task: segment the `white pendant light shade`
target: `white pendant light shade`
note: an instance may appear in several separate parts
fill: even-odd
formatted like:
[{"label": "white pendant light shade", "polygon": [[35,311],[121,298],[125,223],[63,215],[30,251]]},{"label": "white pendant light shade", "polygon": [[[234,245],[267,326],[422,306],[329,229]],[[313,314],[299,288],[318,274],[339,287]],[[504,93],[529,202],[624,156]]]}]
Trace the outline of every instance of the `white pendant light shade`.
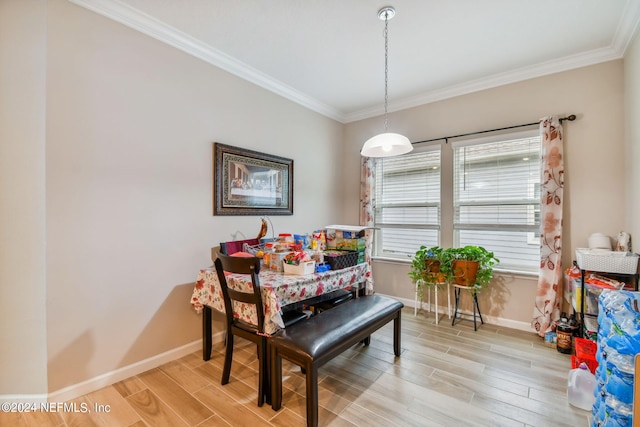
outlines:
[{"label": "white pendant light shade", "polygon": [[399,134],[387,132],[388,124],[388,20],[395,16],[395,8],[388,6],[378,10],[378,18],[385,21],[384,37],[385,43],[385,60],[384,64],[385,78],[384,117],[384,133],[375,136],[366,141],[361,151],[361,155],[365,157],[390,157],[405,154],[413,150],[412,144],[407,137]]},{"label": "white pendant light shade", "polygon": [[366,141],[361,151],[361,155],[367,157],[385,157],[401,155],[411,152],[413,150],[413,146],[407,137],[396,133],[383,133],[375,136]]}]

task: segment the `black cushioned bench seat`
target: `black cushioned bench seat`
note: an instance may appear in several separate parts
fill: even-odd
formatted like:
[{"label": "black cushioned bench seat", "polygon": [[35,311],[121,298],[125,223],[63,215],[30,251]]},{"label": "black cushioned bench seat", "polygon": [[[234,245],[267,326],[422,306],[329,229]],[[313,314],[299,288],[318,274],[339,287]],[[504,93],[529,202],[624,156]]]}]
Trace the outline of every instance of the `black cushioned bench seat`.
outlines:
[{"label": "black cushioned bench seat", "polygon": [[369,344],[371,334],[392,320],[394,321],[394,354],[400,357],[400,329],[401,309],[405,306],[401,302],[389,297],[378,295],[371,295],[354,299],[283,330],[269,339],[272,395],[272,408],[277,411],[281,408],[282,398],[282,358],[286,359],[302,368],[306,376],[307,426],[318,426],[318,368],[358,342]]}]

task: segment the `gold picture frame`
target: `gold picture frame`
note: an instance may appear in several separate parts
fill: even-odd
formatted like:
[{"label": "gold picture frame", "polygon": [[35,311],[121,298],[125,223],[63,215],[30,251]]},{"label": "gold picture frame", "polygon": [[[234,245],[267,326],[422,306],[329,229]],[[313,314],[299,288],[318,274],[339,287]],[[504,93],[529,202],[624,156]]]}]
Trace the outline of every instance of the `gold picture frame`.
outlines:
[{"label": "gold picture frame", "polygon": [[293,215],[293,160],[277,156],[214,142],[213,151],[214,175],[214,215]]}]

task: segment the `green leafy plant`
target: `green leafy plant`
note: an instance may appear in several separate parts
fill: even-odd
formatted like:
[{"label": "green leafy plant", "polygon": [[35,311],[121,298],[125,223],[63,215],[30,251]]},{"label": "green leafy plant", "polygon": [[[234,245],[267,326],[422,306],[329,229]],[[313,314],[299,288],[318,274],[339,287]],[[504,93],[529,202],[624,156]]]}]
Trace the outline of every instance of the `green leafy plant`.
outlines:
[{"label": "green leafy plant", "polygon": [[441,283],[444,279],[440,272],[440,258],[444,249],[438,246],[428,247],[422,245],[412,258],[410,269],[408,275],[417,286],[420,300],[423,295],[423,286],[429,286]]},{"label": "green leafy plant", "polygon": [[459,260],[468,261],[474,261],[478,263],[477,272],[474,281],[472,278],[472,283],[467,283],[468,286],[473,286],[477,292],[489,284],[493,276],[493,266],[500,261],[495,257],[494,253],[487,250],[481,246],[476,246],[470,245],[460,248],[448,248],[444,250],[440,257],[441,265],[441,272],[450,280],[454,280],[456,275],[460,273],[459,267],[456,267],[455,262]]}]

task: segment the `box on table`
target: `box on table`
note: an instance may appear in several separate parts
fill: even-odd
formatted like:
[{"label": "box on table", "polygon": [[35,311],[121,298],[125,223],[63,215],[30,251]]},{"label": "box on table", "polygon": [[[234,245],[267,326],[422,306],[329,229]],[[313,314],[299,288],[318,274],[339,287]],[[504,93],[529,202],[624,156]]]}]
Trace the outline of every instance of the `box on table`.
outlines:
[{"label": "box on table", "polygon": [[359,238],[364,237],[366,226],[339,225],[329,225],[325,227],[328,236],[331,235],[336,237],[347,238]]},{"label": "box on table", "polygon": [[289,264],[283,261],[283,266],[284,274],[291,275],[306,275],[315,273],[315,268],[316,262],[312,260],[313,261],[303,261],[298,264]]},{"label": "box on table", "polygon": [[328,240],[327,247],[331,249],[343,250],[348,251],[360,251],[364,252],[366,245],[366,240],[363,238],[336,238],[332,240]]},{"label": "box on table", "polygon": [[268,264],[265,262],[264,266],[272,271],[281,272],[283,271],[283,261],[286,255],[292,252],[288,251],[289,252],[274,252],[269,254],[264,258],[268,258]]},{"label": "box on table", "polygon": [[327,243],[327,248],[338,249],[343,249],[337,246],[338,241],[350,240],[353,239],[357,242],[346,242],[342,245],[352,245],[352,247],[344,248],[347,250],[358,250],[358,244],[364,245],[364,238],[361,244],[357,241],[365,236],[365,230],[367,227],[363,226],[333,225],[325,226]]}]

